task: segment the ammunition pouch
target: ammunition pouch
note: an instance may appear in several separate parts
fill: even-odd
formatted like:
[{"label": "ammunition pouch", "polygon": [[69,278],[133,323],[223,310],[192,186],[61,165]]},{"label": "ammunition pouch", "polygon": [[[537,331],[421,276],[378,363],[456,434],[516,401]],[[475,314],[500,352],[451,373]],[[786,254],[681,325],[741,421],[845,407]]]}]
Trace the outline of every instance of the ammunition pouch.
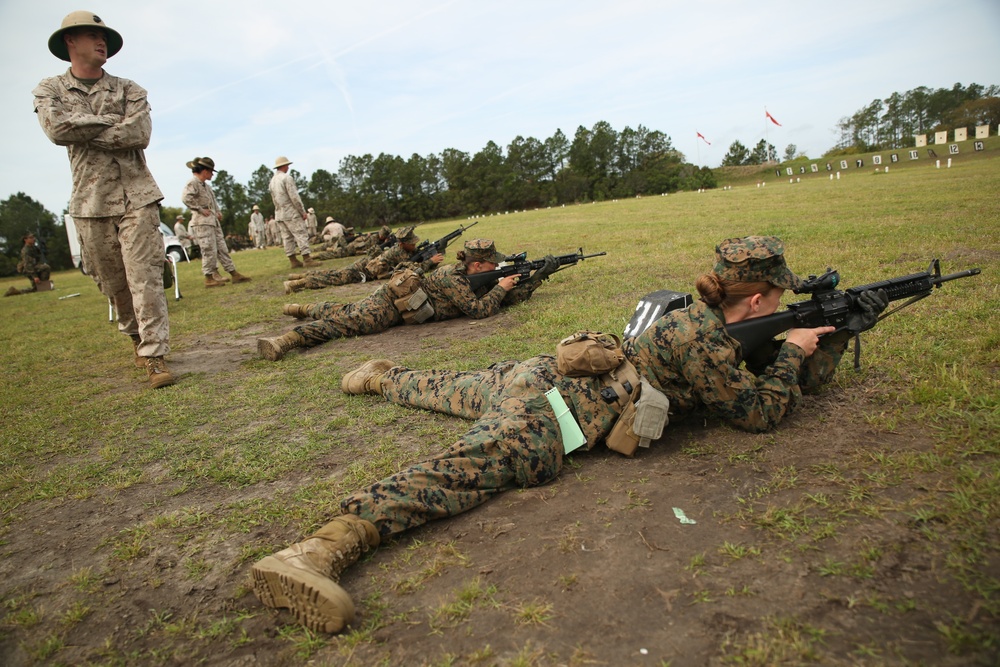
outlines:
[{"label": "ammunition pouch", "polygon": [[640,383],[605,440],[609,448],[627,457],[632,457],[637,447],[649,447],[651,441],[659,439],[662,435],[663,429],[668,423],[669,400],[663,393],[656,389],[643,378],[640,378]]},{"label": "ammunition pouch", "polygon": [[405,324],[418,324],[426,321],[434,315],[433,307],[421,286],[421,280],[418,273],[410,269],[394,272],[386,286],[393,297],[393,304],[402,316]]},{"label": "ammunition pouch", "polygon": [[619,367],[625,358],[620,338],[612,334],[588,331],[579,331],[559,342],[556,350],[557,370],[562,374],[569,377],[597,376],[611,371]]}]

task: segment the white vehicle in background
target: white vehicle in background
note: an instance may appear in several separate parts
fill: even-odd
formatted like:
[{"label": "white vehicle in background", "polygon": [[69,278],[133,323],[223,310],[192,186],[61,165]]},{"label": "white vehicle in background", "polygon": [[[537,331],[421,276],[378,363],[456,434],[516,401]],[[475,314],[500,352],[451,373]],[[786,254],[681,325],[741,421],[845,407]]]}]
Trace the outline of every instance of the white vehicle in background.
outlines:
[{"label": "white vehicle in background", "polygon": [[[175,264],[181,261],[191,261],[180,240],[168,226],[161,222],[159,226],[159,230],[163,238],[165,255]],[[82,273],[87,274],[86,268],[83,263],[82,259],[79,239],[72,216],[67,214],[63,217],[74,267],[81,269]]]}]

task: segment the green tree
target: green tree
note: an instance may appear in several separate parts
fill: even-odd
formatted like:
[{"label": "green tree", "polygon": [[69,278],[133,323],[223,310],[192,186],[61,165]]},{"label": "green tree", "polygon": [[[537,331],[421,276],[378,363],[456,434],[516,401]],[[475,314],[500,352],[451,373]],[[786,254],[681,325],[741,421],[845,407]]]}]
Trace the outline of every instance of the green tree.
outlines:
[{"label": "green tree", "polygon": [[260,207],[262,214],[266,217],[274,216],[275,210],[269,189],[269,184],[273,174],[272,170],[262,164],[254,171],[246,188],[247,196],[252,208],[252,204],[256,204]]},{"label": "green tree", "polygon": [[212,183],[213,189],[222,212],[222,220],[220,224],[224,234],[247,235],[251,205],[246,193],[246,189],[243,185],[236,182],[226,170],[221,170],[215,174]]},{"label": "green tree", "polygon": [[53,270],[62,270],[72,268],[72,263],[66,231],[61,219],[49,211],[41,204],[21,191],[0,202],[0,275],[7,276],[15,274],[25,234],[31,231],[36,237],[36,242]]},{"label": "green tree", "polygon": [[749,164],[750,152],[740,141],[734,141],[730,146],[728,151],[722,161],[721,166],[739,166]]}]

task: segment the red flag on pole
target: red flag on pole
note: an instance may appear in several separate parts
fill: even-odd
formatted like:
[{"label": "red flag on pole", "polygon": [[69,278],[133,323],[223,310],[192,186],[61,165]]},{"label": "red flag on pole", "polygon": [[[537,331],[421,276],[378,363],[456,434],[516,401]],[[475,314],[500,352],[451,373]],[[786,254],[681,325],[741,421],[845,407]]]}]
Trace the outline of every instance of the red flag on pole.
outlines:
[{"label": "red flag on pole", "polygon": [[765,111],[766,117],[777,126],[781,126],[781,125],[766,109]]},{"label": "red flag on pole", "polygon": [[711,144],[701,133],[696,131],[696,133],[697,137],[702,139],[707,145],[711,145]]}]

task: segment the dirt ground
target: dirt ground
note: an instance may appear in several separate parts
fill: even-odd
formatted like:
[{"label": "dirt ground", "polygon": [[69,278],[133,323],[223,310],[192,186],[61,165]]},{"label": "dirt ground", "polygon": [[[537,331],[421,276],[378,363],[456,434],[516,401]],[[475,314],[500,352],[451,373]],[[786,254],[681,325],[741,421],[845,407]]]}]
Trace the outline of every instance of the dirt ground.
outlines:
[{"label": "dirt ground", "polygon": [[[37,606],[62,610],[74,596],[66,574],[89,566],[101,576],[87,619],[69,630],[55,661],[61,664],[350,665],[670,665],[674,667],[727,664],[930,665],[989,664],[995,657],[952,654],[938,623],[953,616],[999,630],[945,568],[946,553],[924,537],[911,512],[930,496],[947,492],[930,474],[907,475],[872,486],[862,465],[867,453],[930,452],[935,446],[934,433],[904,424],[892,431],[876,430],[862,415],[878,411],[885,392],[874,375],[864,383],[814,396],[776,432],[753,436],[701,418],[669,427],[663,439],[631,460],[602,449],[574,456],[557,481],[543,487],[508,493],[469,513],[420,528],[378,549],[348,571],[341,583],[358,604],[357,628],[378,617],[378,626],[354,641],[330,637],[304,651],[289,614],[261,608],[246,585],[250,564],[239,559],[247,546],[290,543],[301,537],[289,529],[220,536],[204,579],[194,582],[178,572],[188,545],[157,540],[124,566],[103,541],[155,515],[191,507],[211,515],[213,508],[294,488],[319,470],[335,474],[350,462],[345,451],[333,450],[298,477],[233,491],[207,486],[178,494],[160,484],[138,484],[111,495],[20,507],[20,528],[6,535],[0,574],[6,591],[30,591]],[[172,356],[173,372],[213,372],[244,360],[253,335],[202,341]],[[11,667],[35,662],[25,649],[59,621],[50,619],[33,628],[6,627],[0,635],[0,663]],[[481,323],[461,319],[418,328],[422,346],[453,336],[484,336],[504,324],[503,315]],[[177,619],[195,612],[202,623],[235,619],[236,629],[197,641],[163,623],[166,613]],[[414,329],[395,328],[377,336],[379,354],[390,358],[413,345]],[[824,511],[823,500],[845,504],[853,488],[867,488],[873,513]],[[370,356],[371,340],[338,343],[347,356],[342,372]],[[799,528],[781,526],[782,510],[797,518]],[[831,522],[828,533],[818,533],[821,520]],[[674,508],[693,521],[681,522]]]}]

